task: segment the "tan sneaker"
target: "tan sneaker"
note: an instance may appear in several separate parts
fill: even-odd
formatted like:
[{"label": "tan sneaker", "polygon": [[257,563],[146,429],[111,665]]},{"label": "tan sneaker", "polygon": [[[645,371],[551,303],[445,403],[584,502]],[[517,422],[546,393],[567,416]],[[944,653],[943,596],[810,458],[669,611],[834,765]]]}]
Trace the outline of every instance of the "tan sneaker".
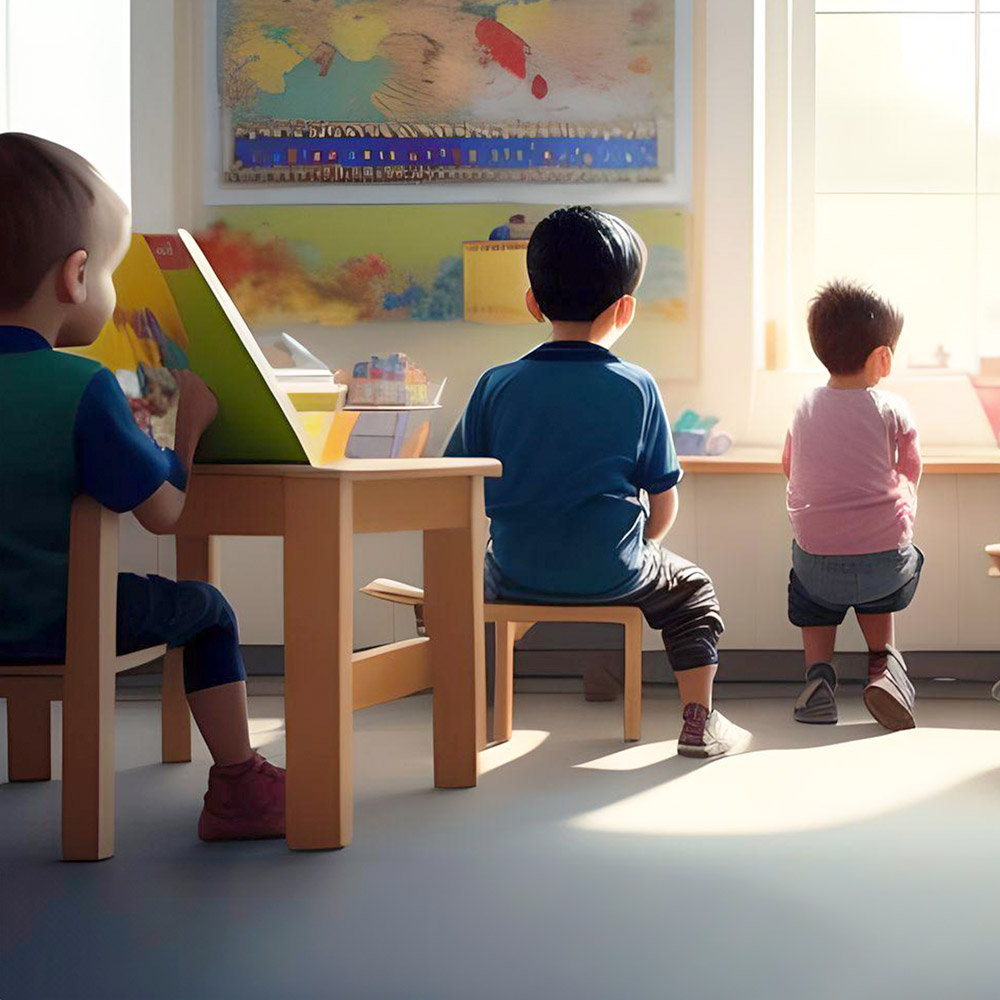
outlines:
[{"label": "tan sneaker", "polygon": [[915,728],[915,690],[908,676],[901,653],[887,645],[885,653],[869,653],[869,682],[864,691],[863,697],[866,708],[877,722],[891,732]]},{"label": "tan sneaker", "polygon": [[732,723],[716,709],[709,713],[705,706],[695,703],[684,705],[683,715],[684,723],[678,742],[678,755],[693,758],[711,758],[744,749],[751,739],[751,733]]}]

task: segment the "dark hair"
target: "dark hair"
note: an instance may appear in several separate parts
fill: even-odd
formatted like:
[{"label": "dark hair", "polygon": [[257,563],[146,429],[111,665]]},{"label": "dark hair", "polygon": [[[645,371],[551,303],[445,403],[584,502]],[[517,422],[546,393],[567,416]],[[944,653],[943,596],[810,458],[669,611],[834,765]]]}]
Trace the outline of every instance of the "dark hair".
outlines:
[{"label": "dark hair", "polygon": [[85,174],[85,161],[56,144],[21,133],[0,133],[0,309],[18,309],[29,301],[52,266],[86,245],[95,197],[92,179]]},{"label": "dark hair", "polygon": [[812,347],[816,355],[831,374],[852,374],[861,370],[872,351],[881,346],[895,348],[903,326],[903,316],[889,303],[864,286],[847,281],[834,281],[822,288],[811,303],[808,315],[808,328]]},{"label": "dark hair", "polygon": [[540,222],[533,231],[527,250],[527,268],[531,287],[540,309],[550,321],[591,322],[622,296],[632,294],[640,283],[646,259],[645,245],[632,228],[616,217],[590,208],[577,206],[557,209]]}]

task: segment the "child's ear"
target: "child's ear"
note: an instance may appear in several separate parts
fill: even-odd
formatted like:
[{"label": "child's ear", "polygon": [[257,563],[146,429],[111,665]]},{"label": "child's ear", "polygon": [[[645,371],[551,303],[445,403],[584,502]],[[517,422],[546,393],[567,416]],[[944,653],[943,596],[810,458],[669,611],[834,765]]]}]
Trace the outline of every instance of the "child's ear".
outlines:
[{"label": "child's ear", "polygon": [[87,250],[80,249],[69,255],[58,270],[56,291],[58,300],[61,304],[78,305],[86,301],[87,296],[86,287],[86,268],[88,257]]},{"label": "child's ear", "polygon": [[537,322],[542,323],[546,322],[545,317],[540,308],[535,297],[533,290],[529,287],[525,294],[525,301],[527,309]]},{"label": "child's ear", "polygon": [[618,328],[623,330],[629,326],[634,318],[636,306],[636,300],[634,296],[630,295],[624,295],[617,301],[616,306],[615,323]]}]

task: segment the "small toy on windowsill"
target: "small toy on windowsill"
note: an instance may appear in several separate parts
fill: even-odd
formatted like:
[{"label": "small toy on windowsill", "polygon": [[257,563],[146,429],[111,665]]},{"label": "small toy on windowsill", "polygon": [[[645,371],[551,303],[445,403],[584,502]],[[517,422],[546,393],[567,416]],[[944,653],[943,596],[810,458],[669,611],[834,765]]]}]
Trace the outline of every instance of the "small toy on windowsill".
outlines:
[{"label": "small toy on windowsill", "polygon": [[733,438],[725,432],[717,429],[719,418],[709,415],[701,416],[693,410],[688,409],[683,412],[674,423],[673,430],[674,443],[678,455],[700,455],[719,456],[725,454],[733,445]]}]

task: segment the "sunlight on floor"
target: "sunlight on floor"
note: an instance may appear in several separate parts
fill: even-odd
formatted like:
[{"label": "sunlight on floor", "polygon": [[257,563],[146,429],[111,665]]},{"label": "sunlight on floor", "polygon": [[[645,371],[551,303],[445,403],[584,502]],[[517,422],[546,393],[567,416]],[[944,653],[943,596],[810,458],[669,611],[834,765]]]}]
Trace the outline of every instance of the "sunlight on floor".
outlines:
[{"label": "sunlight on floor", "polygon": [[[584,814],[571,821],[571,825],[588,830],[653,835],[731,836],[777,834],[844,826],[903,809],[938,796],[981,775],[1000,769],[1000,732],[941,729],[920,729],[867,739],[805,749],[752,751],[732,758],[709,761],[686,772],[666,771],[662,783],[616,803]],[[579,766],[609,770],[631,770],[662,757],[670,742],[631,748]],[[649,751],[648,759],[638,751]]]},{"label": "sunlight on floor", "polygon": [[515,730],[509,741],[491,746],[479,753],[479,771],[480,775],[493,771],[522,757],[532,752],[542,745],[550,736],[549,731],[533,730]]},{"label": "sunlight on floor", "polygon": [[595,759],[591,761],[573,765],[577,768],[608,771],[628,771],[641,769],[664,761],[677,755],[677,740],[672,740],[632,746]]}]

